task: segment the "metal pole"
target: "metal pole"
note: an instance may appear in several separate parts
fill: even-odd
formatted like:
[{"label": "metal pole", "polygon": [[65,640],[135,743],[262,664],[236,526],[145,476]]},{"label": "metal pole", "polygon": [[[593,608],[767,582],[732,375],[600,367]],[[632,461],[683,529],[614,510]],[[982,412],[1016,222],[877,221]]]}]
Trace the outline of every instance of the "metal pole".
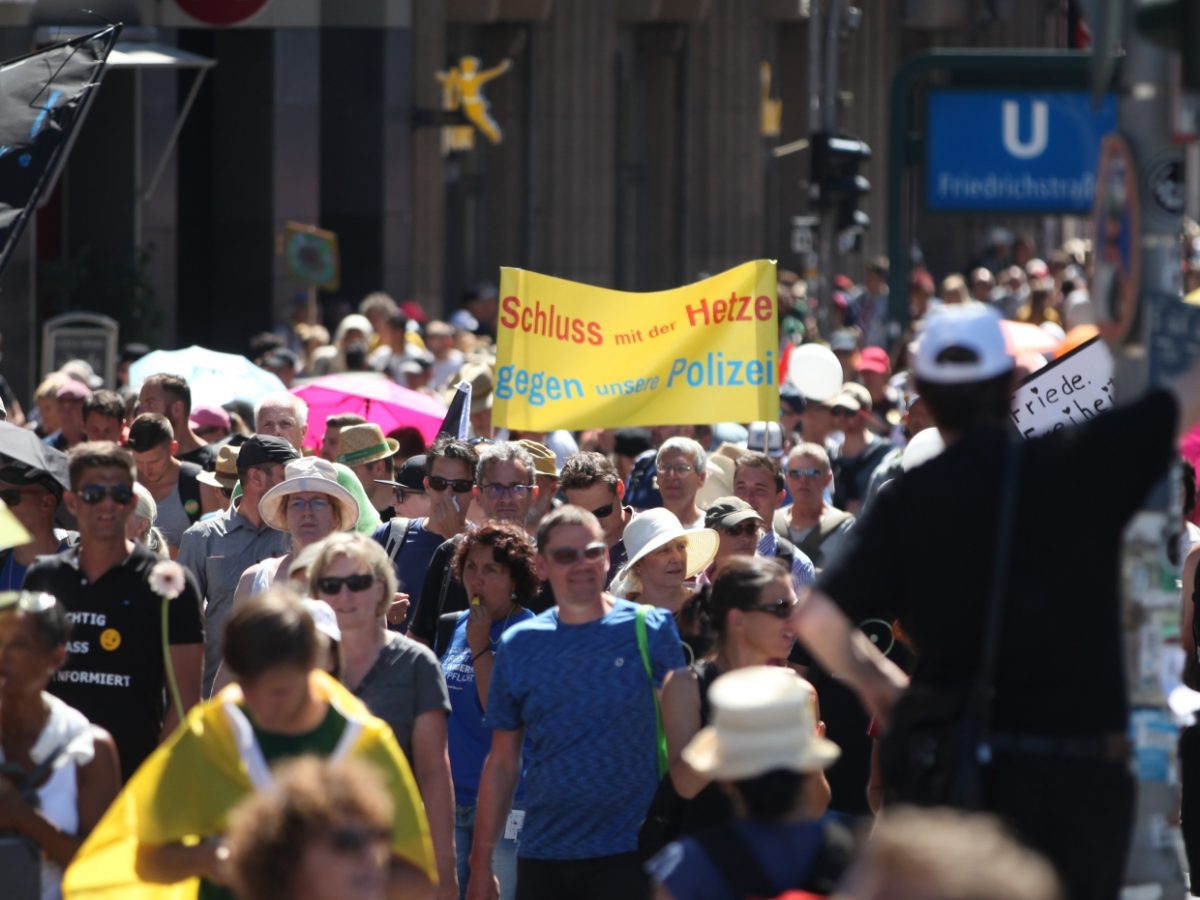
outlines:
[{"label": "metal pole", "polygon": [[[1178,527],[1181,504],[1171,486],[1180,483],[1175,470],[1167,487],[1134,519],[1126,533],[1122,557],[1125,650],[1137,774],[1137,817],[1126,877],[1126,885],[1158,885],[1163,897],[1187,897],[1180,859],[1181,834],[1169,810],[1175,808],[1179,788],[1166,761],[1173,757],[1176,731],[1158,673],[1165,650],[1164,628],[1178,623],[1178,593],[1163,589],[1164,583],[1173,587],[1176,569],[1166,560],[1165,549]],[[1149,374],[1145,348],[1151,305],[1181,303],[1181,234],[1182,186],[1178,184],[1178,204],[1170,174],[1174,165],[1182,172],[1182,151],[1172,138],[1171,106],[1167,86],[1171,79],[1171,54],[1140,36],[1132,22],[1135,4],[1126,4],[1124,28],[1126,53],[1120,84],[1120,126],[1137,166],[1141,233],[1133,236],[1141,245],[1139,297],[1142,335],[1131,334],[1132,346],[1117,351],[1116,386],[1119,399],[1131,398],[1142,391]],[[1097,253],[1103,235],[1095,235]],[[1163,766],[1149,764],[1161,759]]]}]

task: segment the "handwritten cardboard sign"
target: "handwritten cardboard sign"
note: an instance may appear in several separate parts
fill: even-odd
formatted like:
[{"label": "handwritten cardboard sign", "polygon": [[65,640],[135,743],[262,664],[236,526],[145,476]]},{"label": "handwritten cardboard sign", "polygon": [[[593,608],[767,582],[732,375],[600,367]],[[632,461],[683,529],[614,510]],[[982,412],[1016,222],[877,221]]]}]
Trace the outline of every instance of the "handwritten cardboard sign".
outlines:
[{"label": "handwritten cardboard sign", "polygon": [[1010,409],[1010,418],[1022,436],[1028,438],[1085,422],[1114,407],[1113,362],[1106,344],[1097,337],[1083,344],[1026,378],[1015,391]]}]

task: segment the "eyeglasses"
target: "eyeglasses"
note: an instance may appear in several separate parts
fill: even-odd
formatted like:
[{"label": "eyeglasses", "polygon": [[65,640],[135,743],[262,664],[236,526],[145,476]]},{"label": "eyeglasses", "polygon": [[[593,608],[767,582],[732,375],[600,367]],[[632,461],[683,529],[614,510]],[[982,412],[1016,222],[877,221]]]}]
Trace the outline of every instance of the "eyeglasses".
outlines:
[{"label": "eyeglasses", "polygon": [[342,827],[334,829],[328,833],[327,840],[330,847],[335,853],[351,854],[360,852],[376,844],[390,843],[392,838],[391,832],[385,828],[364,828]]},{"label": "eyeglasses", "polygon": [[740,537],[741,536],[756,535],[759,531],[759,526],[757,520],[749,520],[737,525],[726,527],[722,526],[721,529],[727,535]]},{"label": "eyeglasses", "polygon": [[795,598],[781,597],[776,600],[761,604],[757,604],[746,608],[747,612],[761,612],[770,614],[780,619],[785,620],[791,617],[799,605],[799,601]]},{"label": "eyeglasses", "polygon": [[339,594],[343,586],[347,587],[352,592],[362,592],[373,586],[375,582],[375,576],[371,573],[357,573],[357,574],[341,577],[327,576],[316,579],[315,584],[320,593],[331,596]]},{"label": "eyeglasses", "polygon": [[474,484],[474,479],[448,479],[438,476],[429,476],[429,485],[430,489],[439,492],[445,491],[449,487],[456,493],[462,494],[467,493],[471,490]]},{"label": "eyeglasses", "polygon": [[319,496],[310,498],[294,497],[290,498],[288,502],[288,511],[303,511],[310,510],[315,513],[323,511],[331,507],[331,502],[327,498]]},{"label": "eyeglasses", "polygon": [[478,437],[468,439],[468,445],[473,447],[481,445],[490,445],[495,443],[494,438]]},{"label": "eyeglasses", "polygon": [[8,591],[0,593],[0,610],[5,610],[14,607],[24,612],[35,614],[43,613],[57,605],[57,598],[52,594],[41,592],[19,591]]},{"label": "eyeglasses", "polygon": [[124,506],[130,504],[134,498],[134,492],[131,487],[123,484],[111,485],[92,484],[84,487],[75,493],[86,505],[96,505],[102,502],[106,497],[110,497],[116,504]]},{"label": "eyeglasses", "polygon": [[554,563],[565,566],[574,564],[580,560],[595,561],[603,558],[608,546],[603,542],[593,542],[581,549],[570,547],[563,547],[548,549],[546,553]]},{"label": "eyeglasses", "polygon": [[592,514],[598,519],[604,519],[612,515],[615,508],[615,504],[611,503],[604,506],[591,510]]},{"label": "eyeglasses", "polygon": [[659,475],[668,475],[676,477],[683,477],[695,471],[696,467],[689,464],[676,464],[672,465],[661,465],[656,468]]},{"label": "eyeglasses", "polygon": [[823,469],[819,467],[808,467],[804,468],[791,468],[787,469],[787,476],[797,479],[813,479],[821,477],[825,474]]},{"label": "eyeglasses", "polygon": [[528,484],[510,484],[506,485],[498,482],[480,485],[481,491],[486,491],[493,500],[498,500],[506,496],[511,496],[517,499],[522,499],[531,491],[533,486]]}]

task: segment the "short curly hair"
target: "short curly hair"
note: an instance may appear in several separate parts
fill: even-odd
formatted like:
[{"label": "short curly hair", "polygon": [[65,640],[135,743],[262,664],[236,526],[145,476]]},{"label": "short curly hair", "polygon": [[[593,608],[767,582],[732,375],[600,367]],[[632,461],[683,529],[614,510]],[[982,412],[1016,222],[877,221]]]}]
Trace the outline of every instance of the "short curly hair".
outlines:
[{"label": "short curly hair", "polygon": [[295,896],[295,880],[301,868],[296,863],[313,843],[348,825],[363,825],[382,834],[392,833],[394,807],[381,775],[367,763],[352,758],[334,762],[306,755],[283,765],[273,775],[273,783],[263,791],[249,795],[231,813],[228,836],[237,894],[247,900],[271,900]]},{"label": "short curly hair", "polygon": [[537,594],[540,583],[534,571],[534,546],[527,534],[521,527],[509,522],[488,522],[479,528],[466,533],[458,544],[452,562],[452,571],[456,579],[461,583],[463,579],[463,572],[468,555],[477,547],[491,547],[494,561],[507,568],[513,580],[516,594],[521,603],[527,601]]}]

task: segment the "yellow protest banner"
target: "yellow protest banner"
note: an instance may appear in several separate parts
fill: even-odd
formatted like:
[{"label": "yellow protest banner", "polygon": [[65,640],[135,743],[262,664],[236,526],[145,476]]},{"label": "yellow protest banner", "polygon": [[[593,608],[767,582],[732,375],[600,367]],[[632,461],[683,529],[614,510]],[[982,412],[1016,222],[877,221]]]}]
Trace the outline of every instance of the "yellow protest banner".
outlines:
[{"label": "yellow protest banner", "polygon": [[704,424],[774,419],[778,416],[778,338],[775,261],[762,260],[747,263],[691,285],[661,292],[633,293],[595,287],[514,268],[502,268],[493,418],[496,426],[535,431],[638,425]]}]

